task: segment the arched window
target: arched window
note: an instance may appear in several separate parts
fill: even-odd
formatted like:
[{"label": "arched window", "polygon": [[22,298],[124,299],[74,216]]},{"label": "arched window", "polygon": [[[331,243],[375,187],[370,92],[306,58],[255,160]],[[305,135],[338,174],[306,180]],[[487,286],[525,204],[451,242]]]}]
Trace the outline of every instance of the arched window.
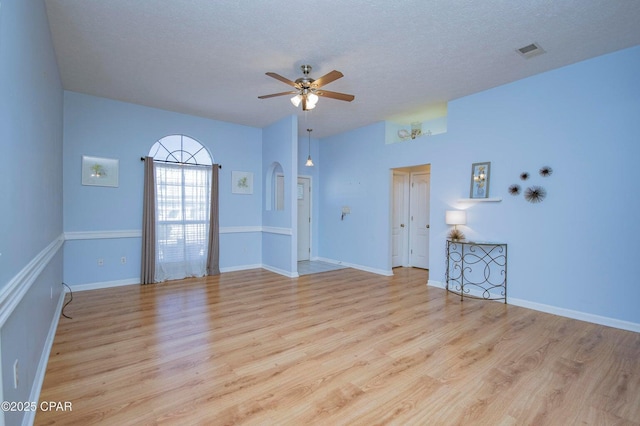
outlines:
[{"label": "arched window", "polygon": [[149,154],[155,160],[163,162],[172,163],[203,165],[213,165],[213,160],[210,154],[204,146],[194,139],[184,135],[169,135],[157,141],[152,147]]},{"label": "arched window", "polygon": [[265,180],[266,184],[265,193],[266,210],[284,210],[284,173],[282,167],[279,162],[273,162],[268,168]]},{"label": "arched window", "polygon": [[211,208],[212,180],[212,158],[206,148],[196,140],[184,135],[170,135],[158,140],[151,148],[149,156],[154,158],[155,178],[155,213],[156,229],[155,282],[195,276],[206,276]]}]

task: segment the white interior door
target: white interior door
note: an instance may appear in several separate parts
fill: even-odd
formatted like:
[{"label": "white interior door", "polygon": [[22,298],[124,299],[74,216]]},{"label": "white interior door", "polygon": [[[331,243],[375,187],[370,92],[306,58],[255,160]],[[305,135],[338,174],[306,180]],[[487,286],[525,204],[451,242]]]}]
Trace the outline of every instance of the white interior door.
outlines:
[{"label": "white interior door", "polygon": [[407,266],[408,230],[408,210],[409,198],[408,194],[409,186],[409,175],[405,173],[393,172],[393,194],[392,217],[392,267]]},{"label": "white interior door", "polygon": [[298,214],[297,222],[298,226],[298,245],[297,255],[298,261],[309,260],[311,249],[310,245],[311,237],[311,193],[310,178],[306,177],[298,177],[297,186],[297,192]]},{"label": "white interior door", "polygon": [[430,174],[425,172],[411,173],[410,206],[410,262],[411,266],[427,269],[429,268],[429,234],[430,230],[429,213]]}]

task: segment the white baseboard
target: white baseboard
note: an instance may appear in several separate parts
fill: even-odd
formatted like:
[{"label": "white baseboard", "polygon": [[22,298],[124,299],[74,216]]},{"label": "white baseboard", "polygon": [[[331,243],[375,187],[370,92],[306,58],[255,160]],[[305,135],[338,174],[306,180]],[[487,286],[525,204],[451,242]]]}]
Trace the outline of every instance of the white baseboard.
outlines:
[{"label": "white baseboard", "polygon": [[289,278],[298,278],[299,276],[298,272],[297,271],[295,272],[287,271],[267,265],[262,264],[263,269],[285,276]]},{"label": "white baseboard", "polygon": [[392,270],[385,270],[376,268],[372,268],[367,266],[350,263],[321,257],[318,257],[313,259],[328,263],[339,265],[372,273],[385,276],[392,276],[394,275]]},{"label": "white baseboard", "polygon": [[640,324],[622,320],[582,312],[534,302],[520,299],[508,297],[508,303],[513,305],[535,310],[560,316],[615,328],[636,332],[640,332]]},{"label": "white baseboard", "polygon": [[255,269],[259,269],[263,267],[263,265],[261,264],[255,264],[251,265],[240,265],[229,267],[224,268],[220,268],[220,272],[222,273],[231,272],[241,271]]},{"label": "white baseboard", "polygon": [[[43,348],[34,378],[29,401],[39,401],[42,387],[44,380],[50,354],[60,317],[65,298],[66,292],[62,291],[59,297],[58,303],[54,312],[54,316],[51,323]],[[31,425],[34,423],[36,411],[26,411],[23,420],[23,425]]]},{"label": "white baseboard", "polygon": [[[611,327],[636,332],[640,332],[640,324],[622,320],[601,316],[582,312],[553,306],[511,297],[507,297],[507,303],[509,304],[534,310],[564,317],[592,323]],[[438,281],[429,280],[427,285],[443,289],[446,289],[446,284]]]},{"label": "white baseboard", "polygon": [[444,289],[446,289],[446,284],[442,282],[433,280],[428,280],[427,285]]},{"label": "white baseboard", "polygon": [[[102,289],[130,285],[140,284],[140,278],[129,278],[127,279],[80,284],[70,285],[69,286],[73,292]],[[232,272],[255,269],[265,269],[270,271],[290,278],[294,278],[298,277],[297,272],[293,273],[276,268],[261,264],[253,264],[249,265],[241,265],[219,269],[221,273]]]},{"label": "white baseboard", "polygon": [[137,284],[141,283],[140,282],[140,278],[128,278],[130,279],[114,280],[115,281],[98,282],[82,284],[69,285],[72,291],[83,291],[101,289],[115,287]]},{"label": "white baseboard", "polygon": [[[515,298],[508,297],[507,303],[513,305],[578,320],[611,327],[640,333],[640,324],[622,320],[586,313],[582,312]],[[141,281],[137,278],[131,278],[122,280],[84,284],[69,286],[74,291],[80,291],[91,290],[137,284]],[[290,278],[298,278],[300,274],[261,264],[254,264],[252,265],[243,265],[225,268],[221,268],[221,273],[255,269],[261,268]],[[394,271],[387,271],[348,263],[320,257],[314,258],[314,260],[335,264],[386,276],[392,276]],[[428,280],[427,286],[446,289],[446,283],[434,280]]]}]

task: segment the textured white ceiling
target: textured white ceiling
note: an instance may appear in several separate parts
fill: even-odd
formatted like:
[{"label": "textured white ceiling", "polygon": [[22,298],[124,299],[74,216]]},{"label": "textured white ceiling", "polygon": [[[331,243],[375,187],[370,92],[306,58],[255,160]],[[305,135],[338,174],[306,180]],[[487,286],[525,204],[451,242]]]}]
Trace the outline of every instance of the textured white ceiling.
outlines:
[{"label": "textured white ceiling", "polygon": [[[450,100],[599,55],[640,44],[640,1],[634,0],[322,0],[249,0],[227,1],[197,0],[45,0],[64,89],[248,126],[263,127],[294,113],[300,114],[300,135],[310,126],[314,128],[314,137],[324,137],[387,119],[413,121],[417,116],[433,114]],[[264,74],[270,70],[293,80],[301,76],[300,64],[312,65],[315,79],[336,68],[345,76],[324,88],[356,95],[353,103],[321,98],[316,109],[305,115],[290,104],[288,96],[259,100],[257,96],[290,90],[288,86]],[[536,41],[548,52],[543,55],[524,60],[515,50]]]}]

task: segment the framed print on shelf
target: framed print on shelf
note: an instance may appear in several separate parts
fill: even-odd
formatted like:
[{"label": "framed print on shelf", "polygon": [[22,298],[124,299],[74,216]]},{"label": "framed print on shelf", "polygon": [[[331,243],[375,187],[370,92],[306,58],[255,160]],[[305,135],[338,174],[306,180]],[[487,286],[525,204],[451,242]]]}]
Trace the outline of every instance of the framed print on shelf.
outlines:
[{"label": "framed print on shelf", "polygon": [[253,173],[249,172],[236,171],[232,171],[232,193],[237,194],[253,194]]},{"label": "framed print on shelf", "polygon": [[483,198],[489,198],[490,168],[490,162],[483,162],[481,163],[473,163],[472,166],[470,198],[474,199]]},{"label": "framed print on shelf", "polygon": [[88,156],[82,156],[82,185],[95,186],[118,187],[119,160],[115,159],[104,158]]}]

